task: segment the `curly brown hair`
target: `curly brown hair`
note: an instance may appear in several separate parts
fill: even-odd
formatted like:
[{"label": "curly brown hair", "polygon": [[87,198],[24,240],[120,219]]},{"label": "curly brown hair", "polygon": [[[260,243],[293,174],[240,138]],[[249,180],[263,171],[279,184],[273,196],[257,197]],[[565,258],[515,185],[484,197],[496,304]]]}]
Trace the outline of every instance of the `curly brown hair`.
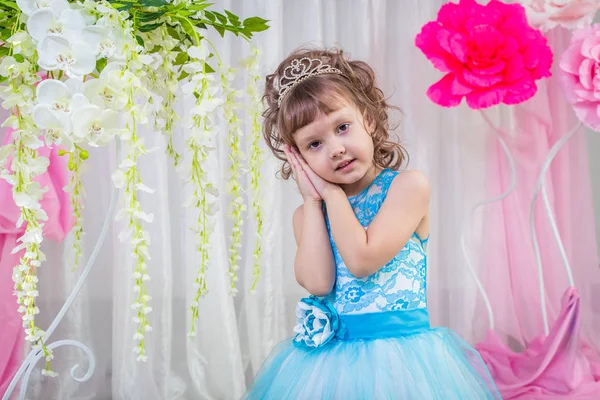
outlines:
[{"label": "curly brown hair", "polygon": [[[377,87],[374,70],[366,63],[361,61],[349,61],[343,51],[339,49],[324,50],[320,49],[299,49],[292,53],[280,64],[275,72],[267,76],[263,100],[267,105],[264,113],[263,136],[275,156],[284,162],[281,168],[282,177],[287,180],[291,174],[291,168],[282,149],[283,144],[295,146],[293,135],[297,130],[311,123],[321,113],[328,114],[347,105],[350,99],[363,115],[364,120],[374,127],[371,133],[374,146],[374,164],[380,168],[390,168],[396,170],[408,159],[408,154],[403,146],[398,143],[389,140],[390,125],[388,119],[388,109],[398,109],[388,104],[382,90]],[[278,106],[278,87],[285,70],[293,60],[305,58],[318,59],[332,67],[339,69],[343,74],[328,73],[312,76],[295,85],[284,97],[280,106]]]}]

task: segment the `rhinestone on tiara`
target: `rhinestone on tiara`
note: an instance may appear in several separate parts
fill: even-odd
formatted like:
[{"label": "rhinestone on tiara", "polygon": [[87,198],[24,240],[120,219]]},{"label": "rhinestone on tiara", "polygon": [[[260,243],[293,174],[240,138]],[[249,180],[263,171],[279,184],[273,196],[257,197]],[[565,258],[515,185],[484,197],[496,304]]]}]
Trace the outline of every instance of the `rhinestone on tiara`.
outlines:
[{"label": "rhinestone on tiara", "polygon": [[283,99],[292,88],[304,80],[316,75],[325,74],[338,74],[343,75],[343,73],[338,69],[329,65],[325,64],[319,59],[310,59],[306,57],[299,59],[294,59],[289,66],[285,68],[282,76],[279,80],[278,103],[278,108],[281,104]]}]

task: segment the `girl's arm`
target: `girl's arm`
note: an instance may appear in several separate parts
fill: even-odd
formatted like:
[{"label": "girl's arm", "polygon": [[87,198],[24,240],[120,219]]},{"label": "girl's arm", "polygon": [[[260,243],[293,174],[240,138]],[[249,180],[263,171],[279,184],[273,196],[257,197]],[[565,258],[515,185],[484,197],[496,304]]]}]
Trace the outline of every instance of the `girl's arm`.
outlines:
[{"label": "girl's arm", "polygon": [[331,292],[335,279],[335,263],[326,227],[321,201],[307,201],[295,210],[293,217],[293,225],[294,233],[298,247],[295,260],[294,268],[297,282],[310,293],[317,296],[325,296]]},{"label": "girl's arm", "polygon": [[396,176],[391,185],[386,198],[375,218],[370,224],[367,231],[357,220],[345,194],[342,190],[333,188],[322,195],[326,203],[331,232],[337,248],[350,272],[357,277],[366,277],[376,272],[396,256],[408,241],[427,213],[429,204],[430,192],[429,184],[424,175],[417,171],[407,171]]}]

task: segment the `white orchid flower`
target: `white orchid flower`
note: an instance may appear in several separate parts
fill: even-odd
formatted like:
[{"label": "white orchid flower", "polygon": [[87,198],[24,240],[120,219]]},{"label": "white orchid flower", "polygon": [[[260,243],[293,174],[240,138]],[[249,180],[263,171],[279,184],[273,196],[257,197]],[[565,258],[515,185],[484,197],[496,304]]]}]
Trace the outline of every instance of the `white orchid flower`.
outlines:
[{"label": "white orchid flower", "polygon": [[126,83],[121,77],[121,69],[123,65],[119,63],[110,63],[102,72],[99,79],[91,79],[83,83],[83,94],[89,99],[91,103],[104,108],[108,108],[116,110],[122,110],[127,104],[129,100],[126,89]]},{"label": "white orchid flower", "polygon": [[87,26],[81,32],[81,39],[85,42],[92,48],[97,58],[106,58],[119,61],[125,60],[125,41],[120,32],[105,26]]},{"label": "white orchid flower", "polygon": [[83,88],[82,82],[77,79],[72,78],[64,82],[58,80],[50,79],[45,80],[39,83],[36,89],[37,104],[42,105],[47,105],[52,111],[56,113],[58,118],[62,120],[69,117],[77,108],[88,104],[89,102],[86,97],[82,94]]},{"label": "white orchid flower", "polygon": [[69,142],[68,138],[71,131],[71,120],[65,118],[61,119],[53,109],[49,105],[43,104],[39,104],[34,107],[32,116],[37,127],[44,130],[45,134],[45,141],[47,145],[58,144]]},{"label": "white orchid flower", "polygon": [[0,64],[0,75],[7,77],[14,77],[21,73],[18,68],[18,63],[14,57],[10,56],[5,56],[2,60]]},{"label": "white orchid flower", "polygon": [[75,137],[86,138],[89,144],[95,147],[107,145],[116,133],[118,128],[118,114],[113,110],[109,109],[105,110],[93,104],[89,104],[81,108],[72,116],[73,126],[73,132]]},{"label": "white orchid flower", "polygon": [[23,31],[18,31],[6,41],[12,45],[14,55],[15,54],[21,54],[26,57],[30,57],[34,55],[36,51],[36,46],[31,36],[27,32]]},{"label": "white orchid flower", "polygon": [[28,31],[32,38],[39,42],[43,40],[48,34],[53,34],[62,35],[71,40],[75,40],[81,35],[81,31],[87,26],[86,22],[81,12],[69,9],[63,11],[58,18],[52,9],[45,8],[35,11],[29,18],[27,25]]},{"label": "white orchid flower", "polygon": [[16,0],[17,5],[21,10],[25,14],[29,16],[33,14],[36,10],[48,8],[53,10],[56,15],[60,15],[62,11],[69,8],[68,0]]},{"label": "white orchid flower", "polygon": [[103,79],[95,79],[84,82],[84,93],[87,98],[89,98],[91,103],[104,108],[108,108],[116,110],[122,110],[128,104],[128,96],[126,92],[122,90],[124,86],[120,86],[114,85],[111,81]]},{"label": "white orchid flower", "polygon": [[85,42],[71,42],[66,38],[60,35],[52,34],[48,34],[40,43],[38,47],[39,61],[40,67],[49,71],[60,69],[64,71],[69,77],[81,77],[92,72],[95,68],[96,64],[96,60],[93,52]]}]

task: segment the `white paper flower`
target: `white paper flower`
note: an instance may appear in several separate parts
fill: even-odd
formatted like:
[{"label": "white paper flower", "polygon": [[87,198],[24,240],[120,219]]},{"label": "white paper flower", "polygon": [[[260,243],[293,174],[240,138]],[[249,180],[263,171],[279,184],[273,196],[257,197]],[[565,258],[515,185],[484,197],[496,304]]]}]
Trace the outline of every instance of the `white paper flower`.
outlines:
[{"label": "white paper flower", "polygon": [[600,5],[597,0],[520,0],[526,11],[528,20],[534,28],[546,31],[558,26],[562,26],[569,29],[574,29],[581,28],[590,24],[596,11],[600,8]]},{"label": "white paper flower", "polygon": [[33,14],[36,10],[48,8],[55,12],[55,14],[60,15],[62,11],[70,7],[67,0],[16,0],[17,5],[21,10],[25,14],[29,16]]},{"label": "white paper flower", "polygon": [[125,60],[125,40],[120,32],[105,26],[88,26],[81,31],[81,39],[85,42],[92,48],[97,58],[108,58],[119,61]]},{"label": "white paper flower", "polygon": [[63,70],[69,77],[81,77],[92,72],[95,68],[96,64],[96,60],[92,50],[83,42],[71,42],[61,35],[49,34],[38,45],[39,62],[40,67],[49,71],[58,69]]},{"label": "white paper flower", "polygon": [[113,110],[103,110],[95,105],[91,104],[85,106],[80,109],[72,116],[74,137],[87,138],[89,144],[95,147],[107,145],[115,134],[118,127],[118,114]]},{"label": "white paper flower", "polygon": [[42,41],[47,35],[52,34],[61,35],[70,40],[76,40],[81,34],[82,29],[86,28],[86,21],[82,14],[78,11],[68,9],[63,11],[58,19],[53,10],[46,8],[34,12],[29,18],[27,25],[28,31],[35,41]]}]

